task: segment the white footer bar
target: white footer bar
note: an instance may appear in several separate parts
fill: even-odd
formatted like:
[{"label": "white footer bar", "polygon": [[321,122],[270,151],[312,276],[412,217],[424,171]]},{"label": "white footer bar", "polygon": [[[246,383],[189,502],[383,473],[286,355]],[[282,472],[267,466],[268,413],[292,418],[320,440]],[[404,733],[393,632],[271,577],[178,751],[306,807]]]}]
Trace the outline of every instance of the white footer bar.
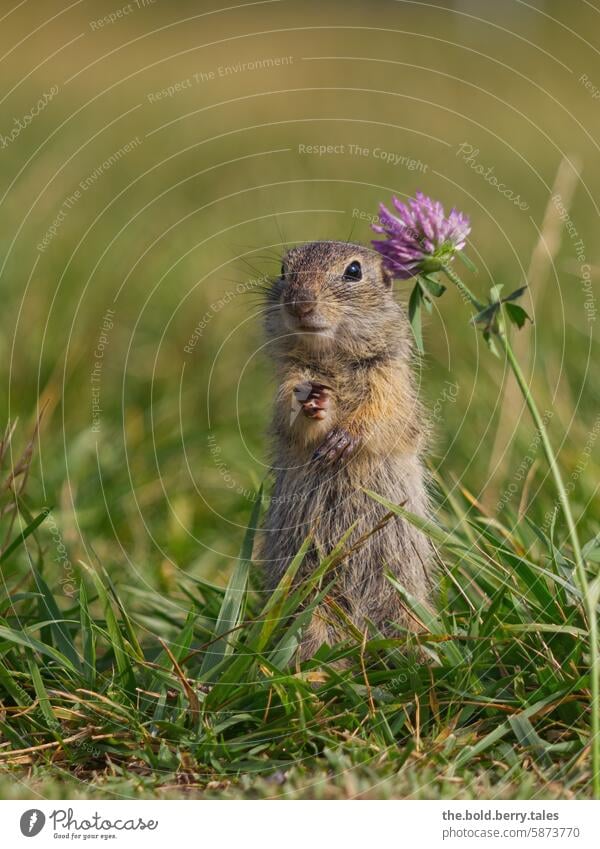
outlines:
[{"label": "white footer bar", "polygon": [[541,847],[575,847],[579,849],[597,849],[600,829],[600,802],[572,801],[545,802],[531,801],[496,802],[394,801],[168,801],[56,801],[36,800],[32,801],[0,801],[0,844],[9,848],[27,846],[34,848],[69,844],[124,847],[170,847],[181,841],[181,845],[222,849],[239,846],[245,849],[333,849],[369,849],[373,845],[402,848],[431,849],[438,847],[505,847],[515,849]]}]

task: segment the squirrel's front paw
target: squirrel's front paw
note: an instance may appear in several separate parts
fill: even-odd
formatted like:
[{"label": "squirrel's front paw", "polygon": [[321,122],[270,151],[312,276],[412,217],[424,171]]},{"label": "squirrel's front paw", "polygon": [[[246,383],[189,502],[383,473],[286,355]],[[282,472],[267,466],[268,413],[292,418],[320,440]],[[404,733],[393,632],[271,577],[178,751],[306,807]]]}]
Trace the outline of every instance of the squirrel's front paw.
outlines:
[{"label": "squirrel's front paw", "polygon": [[347,457],[353,453],[358,446],[358,440],[345,430],[341,428],[334,428],[327,436],[323,442],[313,454],[313,461],[328,463],[334,462],[343,456]]},{"label": "squirrel's front paw", "polygon": [[294,393],[294,398],[303,414],[308,418],[322,420],[326,417],[330,404],[329,387],[323,384],[306,381],[295,386],[293,391]]}]

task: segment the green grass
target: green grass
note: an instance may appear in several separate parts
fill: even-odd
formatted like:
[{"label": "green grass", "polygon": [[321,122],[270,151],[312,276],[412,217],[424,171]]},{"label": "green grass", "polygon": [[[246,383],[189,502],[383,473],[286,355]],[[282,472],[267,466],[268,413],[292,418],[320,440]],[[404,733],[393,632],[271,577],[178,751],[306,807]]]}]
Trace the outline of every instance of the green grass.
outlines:
[{"label": "green grass", "polygon": [[502,780],[503,770],[483,773],[477,770],[463,769],[459,775],[446,777],[440,774],[435,763],[427,765],[422,757],[411,756],[399,771],[394,761],[375,759],[366,764],[355,764],[353,758],[339,753],[326,752],[318,765],[294,766],[287,770],[276,770],[261,777],[246,773],[233,780],[223,776],[212,781],[201,780],[195,772],[162,773],[142,768],[131,768],[123,775],[119,768],[78,776],[74,770],[61,771],[57,766],[50,770],[42,766],[23,772],[0,776],[0,797],[5,799],[174,798],[231,799],[456,799],[568,799],[581,797],[577,792],[566,788],[564,784],[540,784],[538,776],[531,770],[522,770],[510,780]]},{"label": "green grass", "polygon": [[[217,15],[151,32],[198,11],[193,3],[161,4],[93,34],[88,22],[115,4],[80,5],[40,29],[42,10],[28,3],[2,22],[2,52],[29,35],[4,61],[6,132],[55,81],[60,94],[2,155],[0,220],[3,308],[0,360],[0,419],[17,424],[2,450],[4,474],[19,472],[1,494],[0,687],[0,797],[201,795],[248,796],[587,797],[591,794],[587,621],[573,572],[572,551],[539,443],[503,366],[483,348],[457,292],[447,291],[439,312],[426,317],[419,387],[436,429],[430,457],[435,493],[440,592],[437,609],[423,610],[403,595],[420,624],[417,636],[366,640],[348,630],[344,642],[299,668],[293,656],[303,598],[283,587],[270,613],[259,585],[246,532],[267,467],[267,428],[275,382],[262,345],[259,310],[251,292],[237,292],[248,279],[276,273],[283,244],[315,238],[371,238],[369,227],[352,209],[374,213],[380,200],[421,189],[467,212],[474,221],[470,252],[481,272],[464,280],[482,294],[501,281],[509,292],[524,281],[563,151],[582,168],[568,213],[583,240],[597,299],[597,148],[600,112],[577,77],[596,60],[565,28],[592,34],[594,10],[545,4],[555,23],[524,7],[480,12],[497,23],[491,47],[485,25],[413,4],[383,4],[386,34],[363,3],[343,3],[344,29],[331,30],[331,9],[303,0],[301,29],[294,1]],[[533,327],[520,332],[519,357],[558,454],[591,578],[597,574],[600,525],[598,343],[586,312],[574,244],[564,229],[529,279]],[[292,54],[290,66],[216,80],[151,105],[146,94],[219,64]],[[390,166],[373,156],[312,157],[298,153],[298,143],[344,143],[405,153],[428,164],[426,173]],[[86,190],[42,254],[35,248],[81,180],[137,134],[143,141]],[[528,212],[520,211],[455,155],[465,140],[479,148],[479,159],[528,202]],[[92,431],[92,379],[103,332],[99,429]],[[193,353],[185,352],[194,328],[209,316]],[[319,585],[301,593],[327,592],[327,562]],[[306,58],[355,55],[378,62]],[[531,40],[527,50],[511,30]]]},{"label": "green grass", "polygon": [[[43,764],[58,784],[39,786],[63,794],[74,778],[107,793],[138,793],[214,790],[235,796],[244,788],[257,795],[303,794],[327,796],[377,794],[372,784],[382,782],[386,794],[469,796],[485,785],[494,796],[532,795],[534,779],[547,795],[589,793],[589,705],[584,610],[568,550],[529,521],[515,522],[511,530],[482,516],[454,515],[452,530],[430,527],[440,554],[440,611],[421,606],[394,583],[421,626],[416,634],[399,633],[397,639],[358,635],[328,597],[328,572],[345,551],[343,540],[307,583],[296,586],[293,579],[305,553],[302,549],[266,605],[248,585],[249,561],[262,498],[257,498],[239,560],[225,590],[199,580],[183,585],[175,598],[147,592],[131,612],[101,565],[83,568],[77,596],[60,607],[44,578],[40,562],[2,602],[0,678],[7,695],[0,724],[5,740],[0,752],[3,767],[21,774],[24,766],[43,776]],[[294,658],[300,631],[318,602],[324,602],[347,638],[300,666]],[[596,539],[585,549],[593,562],[599,553]]]}]

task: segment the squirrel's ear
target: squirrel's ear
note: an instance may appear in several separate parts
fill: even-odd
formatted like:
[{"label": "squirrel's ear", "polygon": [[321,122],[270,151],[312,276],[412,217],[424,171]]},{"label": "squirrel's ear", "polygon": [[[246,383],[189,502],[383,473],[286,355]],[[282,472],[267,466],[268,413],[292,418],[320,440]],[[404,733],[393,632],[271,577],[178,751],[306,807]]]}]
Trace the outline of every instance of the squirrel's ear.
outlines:
[{"label": "squirrel's ear", "polygon": [[393,282],[393,278],[390,272],[388,271],[383,262],[382,261],[381,268],[382,278],[386,288],[391,288]]}]

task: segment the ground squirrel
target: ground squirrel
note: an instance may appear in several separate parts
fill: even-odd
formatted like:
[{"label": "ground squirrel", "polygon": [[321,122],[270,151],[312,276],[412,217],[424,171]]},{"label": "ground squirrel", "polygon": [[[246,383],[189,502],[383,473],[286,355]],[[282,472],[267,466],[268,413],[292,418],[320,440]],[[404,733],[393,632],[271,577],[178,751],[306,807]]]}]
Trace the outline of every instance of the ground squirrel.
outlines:
[{"label": "ground squirrel", "polygon": [[[267,346],[277,366],[279,383],[272,430],[275,485],[263,527],[261,556],[268,589],[272,591],[309,532],[314,542],[299,573],[299,581],[311,572],[321,555],[329,553],[353,523],[358,523],[347,546],[378,524],[387,511],[364,492],[366,487],[424,517],[429,509],[422,455],[427,441],[427,428],[414,381],[412,335],[404,308],[395,300],[391,279],[376,251],[359,245],[333,241],[308,243],[291,249],[284,257],[281,273],[268,292],[266,315]],[[399,634],[393,623],[412,629],[418,626],[383,573],[387,568],[395,572],[407,590],[423,601],[428,595],[431,555],[427,538],[403,520],[395,516],[337,567],[332,595],[362,632],[370,620],[386,634]],[[339,638],[326,607],[318,609],[302,640],[301,657],[311,656],[323,642],[330,644]]]}]

